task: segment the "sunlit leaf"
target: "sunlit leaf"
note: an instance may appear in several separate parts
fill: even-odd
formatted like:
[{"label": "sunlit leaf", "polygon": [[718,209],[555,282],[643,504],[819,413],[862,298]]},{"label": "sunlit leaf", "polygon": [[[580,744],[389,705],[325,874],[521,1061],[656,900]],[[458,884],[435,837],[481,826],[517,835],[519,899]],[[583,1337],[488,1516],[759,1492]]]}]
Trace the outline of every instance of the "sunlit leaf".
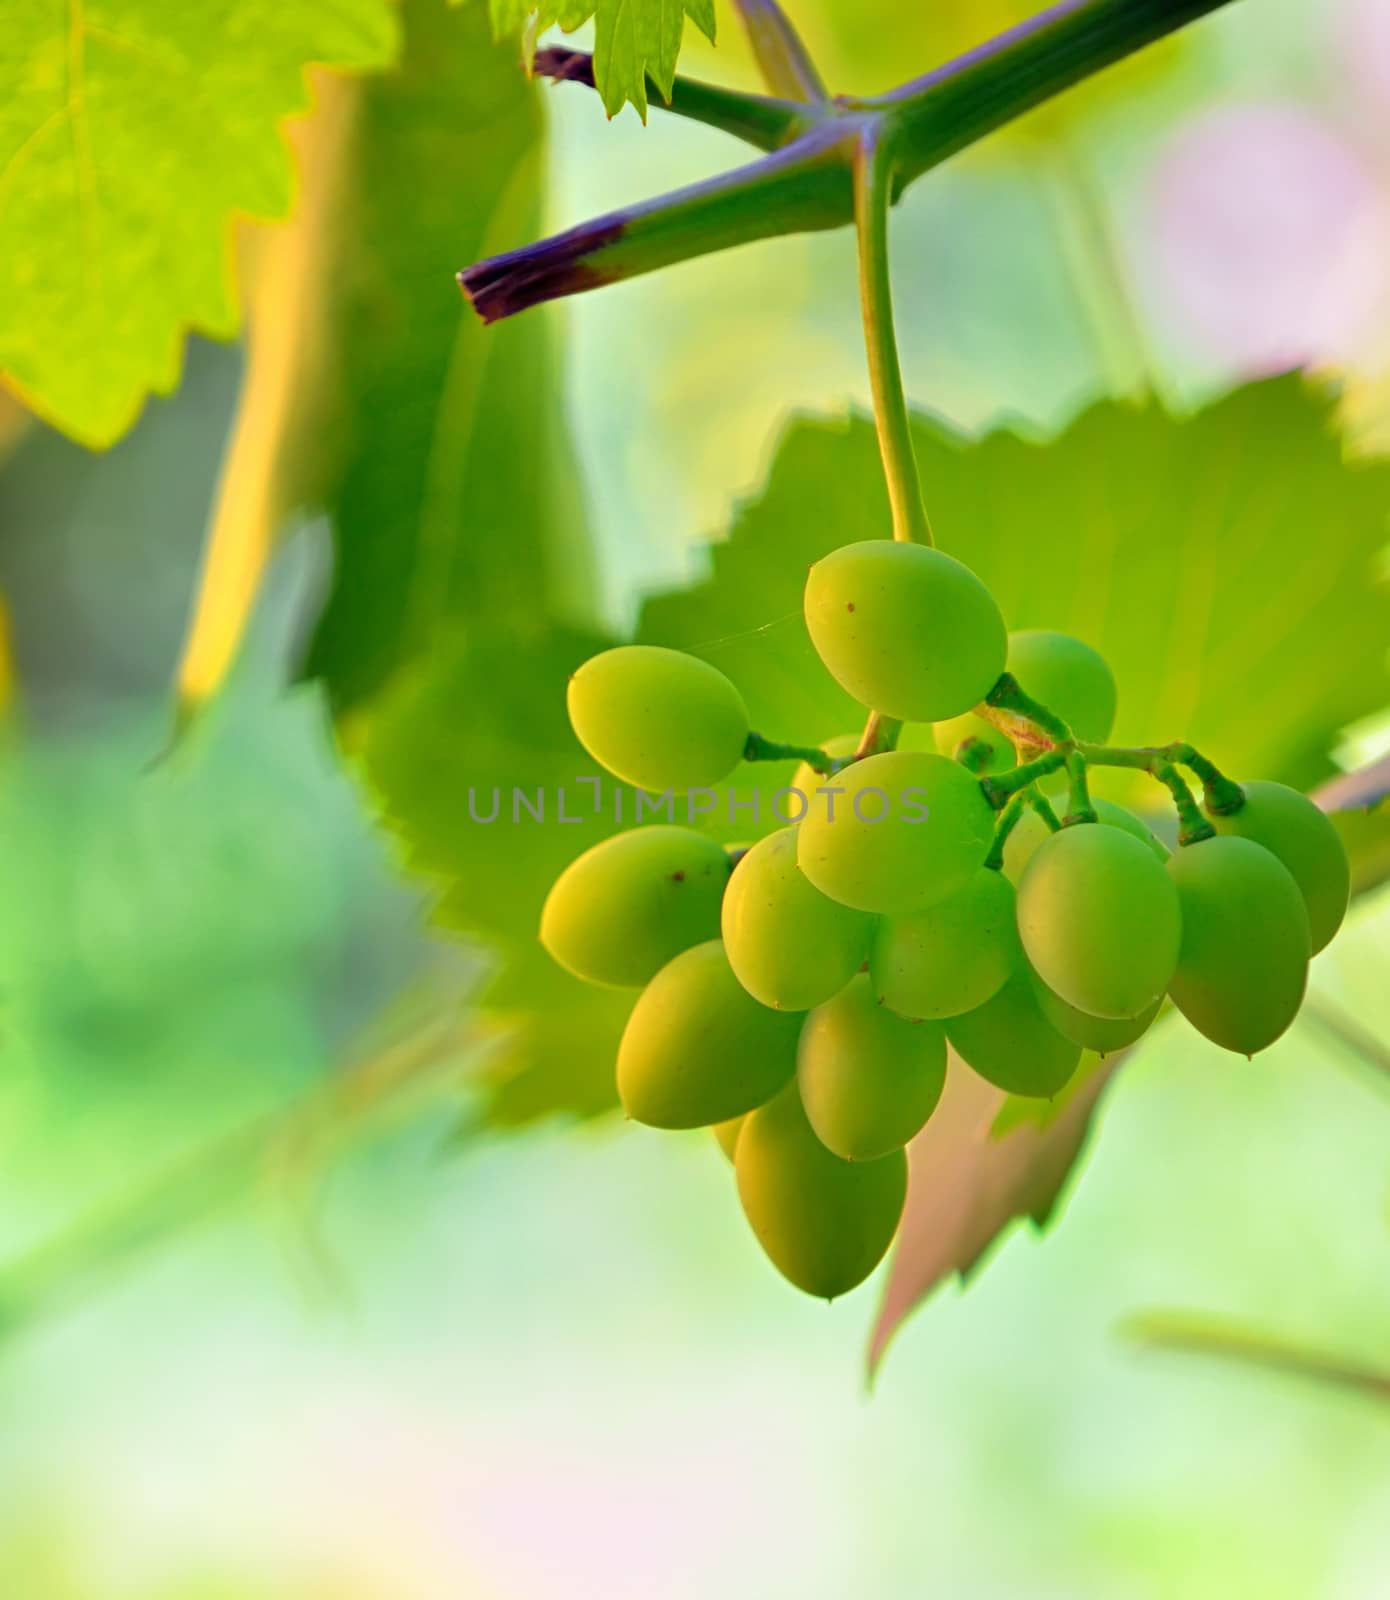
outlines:
[{"label": "sunlit leaf", "polygon": [[273,0],[218,0],[193,6],[159,0],[86,0],[69,6],[30,4],[7,8],[5,47],[0,54],[0,369],[37,411],[88,445],[107,446],[132,423],[148,391],[169,392],[178,381],[185,328],[227,337],[237,330],[237,305],[228,251],[232,216],[281,217],[292,203],[292,169],[279,123],[308,106],[303,68],[314,62],[361,70],[386,65],[394,50],[393,9],[382,0],[340,0],[308,6]]}]

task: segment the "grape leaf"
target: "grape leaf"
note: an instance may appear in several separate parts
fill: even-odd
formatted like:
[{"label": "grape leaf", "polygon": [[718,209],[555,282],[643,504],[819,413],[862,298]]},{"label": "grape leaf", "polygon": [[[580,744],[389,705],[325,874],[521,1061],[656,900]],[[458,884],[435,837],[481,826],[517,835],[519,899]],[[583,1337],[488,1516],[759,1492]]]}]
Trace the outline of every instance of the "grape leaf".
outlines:
[{"label": "grape leaf", "polygon": [[1047,1121],[1020,1120],[1000,1134],[995,1125],[1009,1096],[983,1081],[952,1053],[943,1098],[924,1130],[909,1148],[910,1175],[907,1203],[868,1353],[870,1372],[878,1366],[897,1327],[931,1290],[952,1272],[965,1276],[975,1269],[1010,1221],[1026,1216],[1038,1230],[1047,1225],[1091,1127],[1094,1111],[1121,1057],[1088,1058]]},{"label": "grape leaf", "polygon": [[398,667],[462,616],[521,621],[552,601],[574,612],[586,601],[588,540],[564,423],[552,318],[546,314],[488,331],[467,310],[443,262],[509,247],[539,230],[545,133],[536,89],[518,72],[511,51],[492,42],[481,11],[448,8],[438,0],[411,0],[403,7],[404,47],[399,71],[361,84],[343,160],[345,175],[321,253],[335,266],[311,285],[322,348],[307,374],[293,375],[294,413],[279,446],[290,497],[328,512],[337,546],[333,587],[310,654],[308,672],[325,680],[339,712],[363,702]]},{"label": "grape leaf", "polygon": [[35,410],[88,446],[107,446],[132,424],[147,391],[169,392],[178,381],[183,330],[190,326],[223,338],[237,331],[237,307],[228,253],[232,214],[276,218],[292,202],[292,171],[279,123],[308,105],[303,68],[313,62],[361,70],[388,64],[396,39],[391,8],[380,0],[338,0],[313,6],[273,0],[221,0],[191,7],[152,0],[71,0],[71,4],[9,7],[0,70],[0,370]]},{"label": "grape leaf", "polygon": [[[1121,689],[1117,739],[1134,744],[1189,735],[1237,776],[1259,774],[1306,787],[1332,770],[1328,753],[1340,729],[1386,702],[1385,638],[1390,635],[1390,594],[1374,575],[1390,500],[1390,467],[1344,464],[1324,397],[1292,377],[1251,385],[1191,418],[1173,418],[1157,406],[1097,405],[1046,445],[1003,430],[973,444],[921,417],[914,431],[938,538],[991,584],[1012,626],[1053,626],[1085,636],[1110,658]],[[726,671],[744,692],[755,728],[772,738],[810,742],[856,728],[864,714],[824,673],[805,632],[800,601],[807,564],[845,541],[885,533],[889,523],[875,437],[865,419],[840,423],[800,420],[788,426],[761,496],[740,509],[729,539],[710,548],[710,576],[693,587],[650,597],[639,620],[638,638],[691,650]],[[494,659],[443,688],[421,688],[410,727],[378,727],[371,773],[408,848],[446,887],[445,916],[489,938],[489,924],[506,911],[508,949],[535,961],[534,928],[548,884],[589,835],[556,840],[512,833],[504,865],[497,862],[497,833],[467,824],[465,781],[511,784],[516,770],[543,781],[530,741],[543,737],[555,782],[586,770],[563,722],[563,687],[576,641],[555,648],[554,629],[534,623],[528,632],[496,637]],[[528,1112],[593,1109],[595,1084],[612,1063],[588,1058],[576,1042],[566,1061],[545,1057],[544,1092],[525,1099]],[[777,824],[767,802],[789,767],[742,768],[732,792],[763,811],[730,818],[721,797],[718,834],[753,837]],[[565,1020],[541,1015],[552,995],[537,993],[529,1024],[536,1038],[564,1041]],[[1097,790],[1152,801],[1141,775],[1105,773]],[[475,748],[462,752],[462,707],[486,717],[488,731]],[[541,1065],[518,1044],[506,1070],[523,1078]],[[501,693],[508,709],[501,721],[487,707]],[[591,1045],[602,1035],[576,1023]]]},{"label": "grape leaf", "polygon": [[499,36],[528,31],[532,36],[553,25],[570,33],[593,18],[595,25],[594,82],[610,119],[630,101],[645,121],[648,106],[647,83],[649,76],[664,100],[670,100],[687,16],[712,43],[717,36],[713,0],[539,0],[490,0],[491,23]]},{"label": "grape leaf", "polygon": [[[481,1071],[486,1098],[482,1116],[498,1126],[524,1122],[555,1112],[588,1116],[614,1104],[613,1058],[633,994],[587,986],[558,967],[541,948],[536,933],[542,899],[549,885],[574,856],[617,829],[609,800],[580,780],[599,776],[569,729],[562,685],[583,660],[614,641],[541,623],[522,640],[511,630],[469,635],[446,657],[432,657],[399,677],[368,717],[363,766],[406,850],[405,865],[438,887],[437,921],[482,943],[497,963],[478,1003],[497,1025],[497,1040]],[[513,801],[517,792],[546,796],[544,822]]]}]

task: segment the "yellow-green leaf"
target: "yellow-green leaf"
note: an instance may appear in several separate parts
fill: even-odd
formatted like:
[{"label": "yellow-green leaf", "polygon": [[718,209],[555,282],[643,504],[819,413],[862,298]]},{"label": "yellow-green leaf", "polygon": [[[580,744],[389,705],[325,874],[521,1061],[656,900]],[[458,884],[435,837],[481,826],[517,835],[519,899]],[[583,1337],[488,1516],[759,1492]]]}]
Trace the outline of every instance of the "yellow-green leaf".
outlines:
[{"label": "yellow-green leaf", "polygon": [[311,62],[361,70],[385,65],[395,49],[392,10],[383,0],[329,0],[311,7],[277,0],[205,0],[197,6],[149,0],[31,0],[7,9],[0,49],[0,371],[36,411],[87,445],[107,446],[131,425],[149,391],[169,392],[178,381],[185,329],[230,337],[238,323],[230,250],[233,216],[278,217],[288,212],[293,192],[292,168],[279,123],[308,105],[303,70]]}]

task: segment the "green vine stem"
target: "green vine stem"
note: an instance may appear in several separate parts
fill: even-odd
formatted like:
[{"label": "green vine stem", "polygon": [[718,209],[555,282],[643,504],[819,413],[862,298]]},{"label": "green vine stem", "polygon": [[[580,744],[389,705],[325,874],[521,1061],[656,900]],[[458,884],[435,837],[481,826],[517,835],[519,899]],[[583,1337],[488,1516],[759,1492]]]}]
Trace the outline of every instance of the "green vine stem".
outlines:
[{"label": "green vine stem", "polygon": [[1152,770],[1158,764],[1187,766],[1203,785],[1205,809],[1211,814],[1219,816],[1233,814],[1244,805],[1245,797],[1240,785],[1224,776],[1218,768],[1189,743],[1179,741],[1159,746],[1139,747],[1131,749],[1089,745],[1082,742],[1078,747],[1092,764]]},{"label": "green vine stem", "polygon": [[894,539],[933,546],[934,540],[923,501],[897,347],[892,300],[888,229],[893,179],[892,148],[879,129],[867,130],[856,151],[853,171],[861,301],[875,422],[889,497]]},{"label": "green vine stem", "polygon": [[1145,771],[1165,785],[1172,796],[1180,824],[1179,845],[1188,845],[1214,836],[1216,831],[1211,822],[1203,816],[1190,789],[1170,757],[1170,750],[1191,747],[1179,746],[1128,749],[1080,744],[1078,750],[1089,764]]},{"label": "green vine stem", "polygon": [[1094,823],[1098,820],[1096,812],[1090,800],[1087,778],[1087,762],[1075,749],[1066,756],[1066,770],[1068,778],[1068,811],[1062,820],[1063,827],[1086,823]]},{"label": "green vine stem", "polygon": [[1066,722],[1026,693],[1011,674],[1005,672],[1000,676],[981,705],[975,708],[977,714],[1019,742],[1047,747],[1063,748],[1074,742],[1072,731]]},{"label": "green vine stem", "polygon": [[818,747],[806,747],[772,741],[755,732],[750,732],[745,743],[743,759],[750,762],[796,760],[806,763],[822,776],[832,776],[843,763],[837,763],[836,759]]},{"label": "green vine stem", "polygon": [[735,6],[741,17],[761,73],[773,93],[796,101],[826,103],[831,98],[806,48],[789,19],[775,0],[735,0]]},{"label": "green vine stem", "polygon": [[1023,798],[1028,805],[1039,817],[1050,833],[1060,832],[1061,823],[1047,797],[1039,789],[1031,788],[1023,792]]},{"label": "green vine stem", "polygon": [[1010,799],[1000,815],[997,822],[990,850],[983,865],[986,869],[999,871],[1003,869],[1004,849],[1009,837],[1021,819],[1027,806],[1027,797],[1023,792]]},{"label": "green vine stem", "polygon": [[986,798],[995,809],[1003,808],[1011,799],[1041,779],[1061,770],[1066,764],[1066,752],[1054,750],[999,775],[981,779],[981,786]]},{"label": "green vine stem", "polygon": [[[696,80],[677,77],[668,103],[652,85],[651,103],[670,114],[715,128],[768,153],[779,149],[810,129],[821,115],[795,98],[753,95]],[[548,47],[537,51],[531,64],[534,75],[558,82],[572,82],[595,88],[593,57],[589,52],[562,47]]]},{"label": "green vine stem", "polygon": [[903,727],[902,721],[888,717],[873,711],[869,716],[852,760],[859,760],[878,754],[889,752],[895,749]]},{"label": "green vine stem", "polygon": [[[931,73],[881,97],[807,104],[802,112],[804,131],[748,167],[582,224],[550,239],[478,263],[459,274],[460,285],[485,322],[511,315],[547,300],[580,293],[707,253],[767,237],[844,226],[856,215],[851,170],[866,135],[892,146],[896,190],[1061,91],[1226,4],[1231,0],[1068,0]],[[678,79],[672,102],[694,103],[684,81]],[[749,6],[770,30],[771,5]],[[795,87],[779,75],[790,59],[784,56],[776,81],[782,90]]]}]

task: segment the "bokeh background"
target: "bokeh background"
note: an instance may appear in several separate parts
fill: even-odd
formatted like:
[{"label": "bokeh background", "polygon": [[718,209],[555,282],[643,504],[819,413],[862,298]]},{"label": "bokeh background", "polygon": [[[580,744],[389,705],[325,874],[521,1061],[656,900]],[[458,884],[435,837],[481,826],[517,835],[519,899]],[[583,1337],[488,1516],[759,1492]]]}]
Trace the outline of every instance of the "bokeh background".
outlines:
[{"label": "bokeh background", "polygon": [[[1371,1364],[1390,1361],[1390,1075],[1304,1023],[1251,1066],[1170,1028],[1128,1063],[1053,1231],[1012,1233],[970,1287],[942,1289],[901,1333],[871,1393],[862,1366],[873,1288],[826,1309],[786,1287],[758,1256],[713,1143],[600,1123],[487,1134],[466,1117],[469,952],[429,930],[426,905],[341,756],[319,691],[295,673],[323,582],[322,541],[311,526],[277,555],[231,684],[171,753],[170,692],[242,375],[241,350],[193,341],[182,386],[102,456],[11,418],[0,481],[0,572],[21,721],[9,732],[0,792],[0,1593],[21,1600],[553,1600],[885,1596],[1366,1600],[1390,1584],[1390,1413],[1362,1394],[1147,1350],[1122,1333],[1126,1317],[1160,1308],[1196,1309]],[[1382,0],[1244,0],[1148,61],[1059,132],[1031,124],[949,164],[899,207],[894,242],[904,360],[913,399],[972,434],[1003,419],[1044,438],[1096,397],[1151,381],[1174,408],[1193,407],[1242,379],[1306,365],[1338,387],[1353,450],[1390,446],[1390,15]],[[626,626],[643,592],[698,572],[701,545],[758,486],[787,415],[866,405],[851,240],[828,234],[715,257],[571,303],[555,314],[598,578],[591,618]],[[736,154],[722,135],[660,117],[604,120],[592,96],[568,86],[542,95],[550,130],[547,220],[554,227],[723,168]],[[804,0],[793,9],[834,84],[868,92],[930,65],[1014,15],[1007,5],[908,8],[893,0]],[[1390,900],[1364,899],[1314,982],[1378,1039],[1390,1039]],[[684,70],[753,84],[734,17],[722,11],[720,47],[690,46]],[[1347,764],[1386,748],[1383,724],[1345,730]]]}]

